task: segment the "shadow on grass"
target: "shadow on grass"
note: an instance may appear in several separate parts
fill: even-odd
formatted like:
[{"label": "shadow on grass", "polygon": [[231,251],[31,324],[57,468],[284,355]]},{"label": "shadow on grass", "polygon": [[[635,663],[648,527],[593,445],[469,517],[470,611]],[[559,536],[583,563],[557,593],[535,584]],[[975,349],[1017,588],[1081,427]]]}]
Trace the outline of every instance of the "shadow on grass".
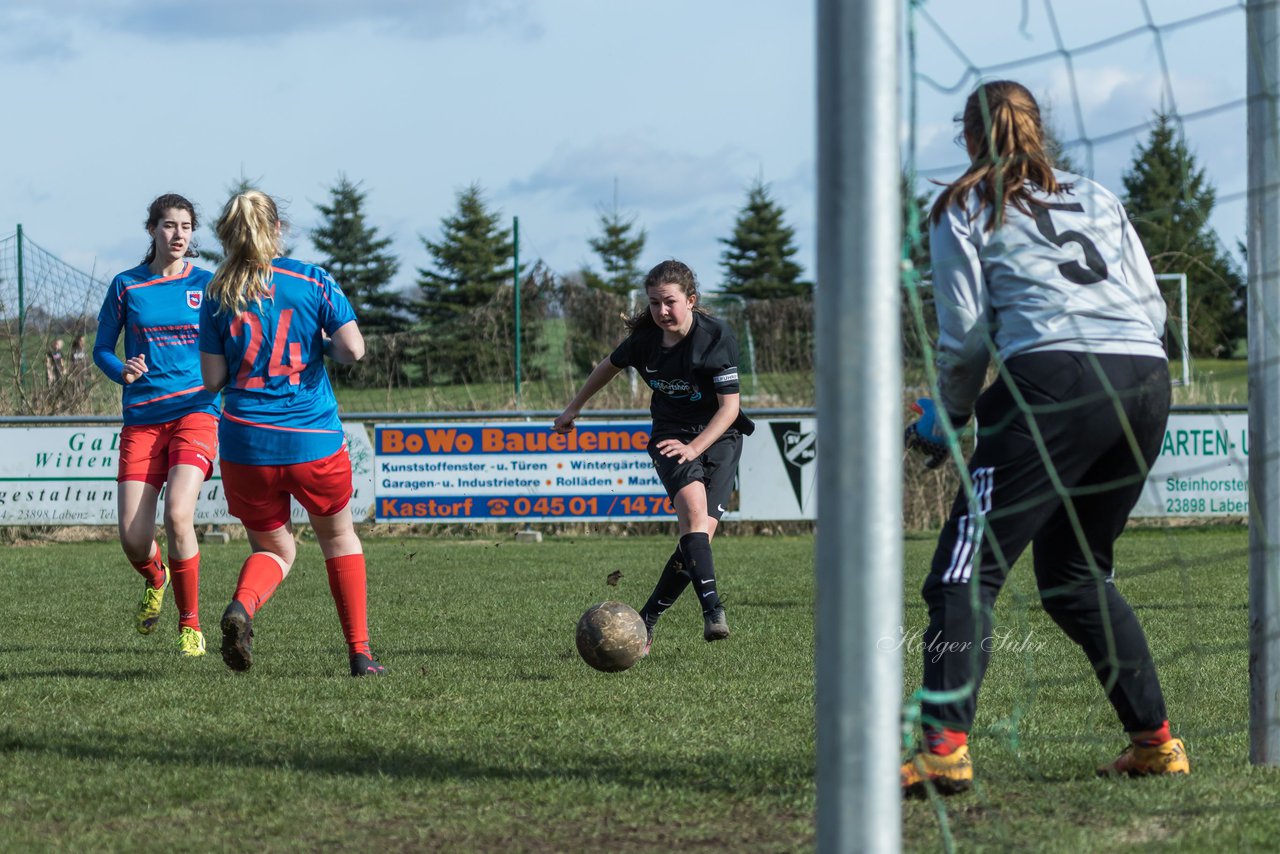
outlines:
[{"label": "shadow on grass", "polygon": [[[435,782],[579,782],[639,788],[674,788],[699,793],[751,796],[797,794],[810,787],[814,772],[813,762],[791,763],[728,753],[682,759],[647,757],[643,760],[613,752],[583,752],[568,756],[532,744],[496,755],[492,761],[479,760],[450,747],[416,749],[397,747],[384,749],[353,744],[342,748],[317,743],[312,750],[295,742],[273,744],[257,738],[248,743],[222,738],[193,739],[185,736],[180,742],[159,742],[114,732],[100,732],[81,738],[60,734],[54,739],[42,733],[20,733],[10,726],[0,731],[0,755],[33,754],[133,766],[147,762],[163,766],[200,767],[230,766],[263,771],[302,772],[360,778],[390,777]],[[469,752],[485,754],[483,747],[473,747]]]},{"label": "shadow on grass", "polygon": [[84,679],[118,681],[132,681],[140,679],[154,679],[162,675],[148,670],[106,671],[73,668],[27,671],[16,673],[0,673],[0,682],[24,680],[71,679]]},{"label": "shadow on grass", "polygon": [[759,600],[743,597],[733,604],[744,609],[751,608],[756,608],[770,610],[790,610],[794,609],[813,610],[814,602],[808,599],[774,600]]}]

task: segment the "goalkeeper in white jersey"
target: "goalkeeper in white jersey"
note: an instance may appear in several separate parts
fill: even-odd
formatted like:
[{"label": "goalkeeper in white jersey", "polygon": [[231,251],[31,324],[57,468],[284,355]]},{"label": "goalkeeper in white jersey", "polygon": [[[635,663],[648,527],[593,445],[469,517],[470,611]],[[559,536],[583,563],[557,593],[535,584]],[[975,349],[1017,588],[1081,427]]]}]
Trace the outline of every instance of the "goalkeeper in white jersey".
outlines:
[{"label": "goalkeeper in white jersey", "polygon": [[[1170,380],[1162,338],[1167,313],[1146,254],[1117,197],[1090,179],[1053,169],[1036,100],[1020,83],[999,81],[982,84],[966,101],[962,129],[972,164],[958,180],[943,189],[932,208],[930,238],[937,323],[938,400],[920,400],[921,417],[907,429],[907,443],[937,465],[949,454],[943,418],[956,430],[976,429],[976,447],[967,465],[972,490],[960,489],[939,541],[922,593],[930,611],[924,657],[924,748],[901,768],[903,793],[920,794],[929,783],[945,794],[969,789],[973,777],[967,741],[993,642],[992,607],[1012,565],[1030,544],[1042,603],[1048,615],[1084,650],[1131,742],[1117,759],[1098,768],[1100,774],[1187,774],[1190,768],[1182,742],[1171,735],[1162,691],[1142,627],[1114,583],[1113,546],[1140,494],[1163,439],[1170,402]],[[985,390],[981,387],[992,364],[998,376]]]}]

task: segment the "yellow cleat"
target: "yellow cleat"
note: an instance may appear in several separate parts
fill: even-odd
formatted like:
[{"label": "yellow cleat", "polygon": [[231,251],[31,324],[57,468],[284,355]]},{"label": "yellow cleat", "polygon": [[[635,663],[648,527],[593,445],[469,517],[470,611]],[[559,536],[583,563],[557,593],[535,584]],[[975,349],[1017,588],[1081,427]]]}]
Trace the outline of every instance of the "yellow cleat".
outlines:
[{"label": "yellow cleat", "polygon": [[1127,776],[1131,777],[1161,775],[1189,775],[1190,771],[1189,760],[1182,739],[1173,738],[1161,745],[1146,747],[1130,744],[1113,762],[1097,767],[1097,775],[1102,776]]},{"label": "yellow cleat", "polygon": [[162,570],[164,574],[163,586],[156,588],[152,587],[149,583],[144,581],[144,590],[135,619],[137,631],[141,634],[148,635],[154,632],[162,609],[165,591],[169,588],[171,578],[169,568],[162,562]]},{"label": "yellow cleat", "polygon": [[183,626],[180,632],[178,641],[179,653],[181,657],[190,658],[204,656],[206,652],[205,640],[202,631]]},{"label": "yellow cleat", "polygon": [[962,745],[949,755],[943,756],[921,751],[903,764],[900,771],[902,794],[907,797],[923,797],[929,784],[941,795],[957,794],[971,789],[973,778],[973,769],[967,745]]}]

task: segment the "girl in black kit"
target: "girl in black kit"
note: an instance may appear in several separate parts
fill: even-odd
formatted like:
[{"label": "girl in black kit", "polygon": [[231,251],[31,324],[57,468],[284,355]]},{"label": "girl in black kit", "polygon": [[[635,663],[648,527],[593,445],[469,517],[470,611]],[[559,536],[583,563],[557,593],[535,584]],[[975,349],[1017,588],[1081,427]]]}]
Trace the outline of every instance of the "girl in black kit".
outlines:
[{"label": "girl in black kit", "polygon": [[649,306],[628,320],[629,336],[591,372],[585,384],[553,424],[557,432],[570,432],[583,406],[624,368],[633,366],[652,390],[651,411],[653,422],[648,450],[660,478],[677,511],[680,543],[668,560],[654,590],[640,613],[648,631],[647,656],[657,621],[693,580],[704,618],[704,638],[708,641],[725,639],[731,634],[717,593],[710,541],[728,502],[742,449],[742,435],[751,433],[755,425],[740,412],[737,343],[730,328],[697,305],[697,281],[692,269],[678,261],[668,260],[654,267],[644,279]]}]

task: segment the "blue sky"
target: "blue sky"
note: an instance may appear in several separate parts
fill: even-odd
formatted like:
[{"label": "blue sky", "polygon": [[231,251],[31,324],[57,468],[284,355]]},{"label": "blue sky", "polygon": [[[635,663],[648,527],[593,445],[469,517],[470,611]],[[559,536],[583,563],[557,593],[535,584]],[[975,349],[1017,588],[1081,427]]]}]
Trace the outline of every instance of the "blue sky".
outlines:
[{"label": "blue sky", "polygon": [[[788,214],[808,278],[814,276],[815,204],[814,4],[797,0],[528,0],[186,0],[7,0],[0,8],[0,79],[7,81],[0,196],[0,236],[21,221],[31,238],[77,266],[106,277],[139,261],[147,242],[141,226],[149,199],[164,191],[180,192],[195,200],[206,222],[214,220],[232,184],[243,175],[288,204],[296,256],[315,257],[306,236],[339,173],[363,183],[371,222],[392,239],[403,266],[396,283],[407,286],[430,260],[418,237],[436,238],[460,188],[479,181],[492,208],[521,218],[522,260],[540,258],[562,273],[596,261],[586,243],[612,200],[649,232],[643,266],[672,256],[687,260],[711,289],[720,283],[719,256],[751,181],[762,177]],[[1074,86],[1059,56],[1004,71],[1042,95],[1064,139],[1105,136],[1147,122],[1163,98],[1185,113],[1244,98],[1243,10],[1222,0],[1149,0],[1158,25],[1225,7],[1226,15],[1162,34],[1170,73],[1164,77],[1151,33],[1076,57]],[[964,71],[1037,55],[1054,44],[1046,8],[1053,8],[1066,46],[1080,47],[1145,23],[1142,0],[985,0],[981,5],[949,0],[924,6],[961,50],[958,56],[926,22],[917,20],[918,70],[952,93],[918,77],[919,167],[941,178],[955,173],[962,161],[951,120],[974,81]],[[1193,148],[1224,197],[1244,189],[1244,110],[1242,106],[1186,125]],[[1117,188],[1141,133],[1119,135],[1094,149],[1094,176]],[[1244,232],[1243,200],[1225,201],[1214,221],[1230,244]]]}]

